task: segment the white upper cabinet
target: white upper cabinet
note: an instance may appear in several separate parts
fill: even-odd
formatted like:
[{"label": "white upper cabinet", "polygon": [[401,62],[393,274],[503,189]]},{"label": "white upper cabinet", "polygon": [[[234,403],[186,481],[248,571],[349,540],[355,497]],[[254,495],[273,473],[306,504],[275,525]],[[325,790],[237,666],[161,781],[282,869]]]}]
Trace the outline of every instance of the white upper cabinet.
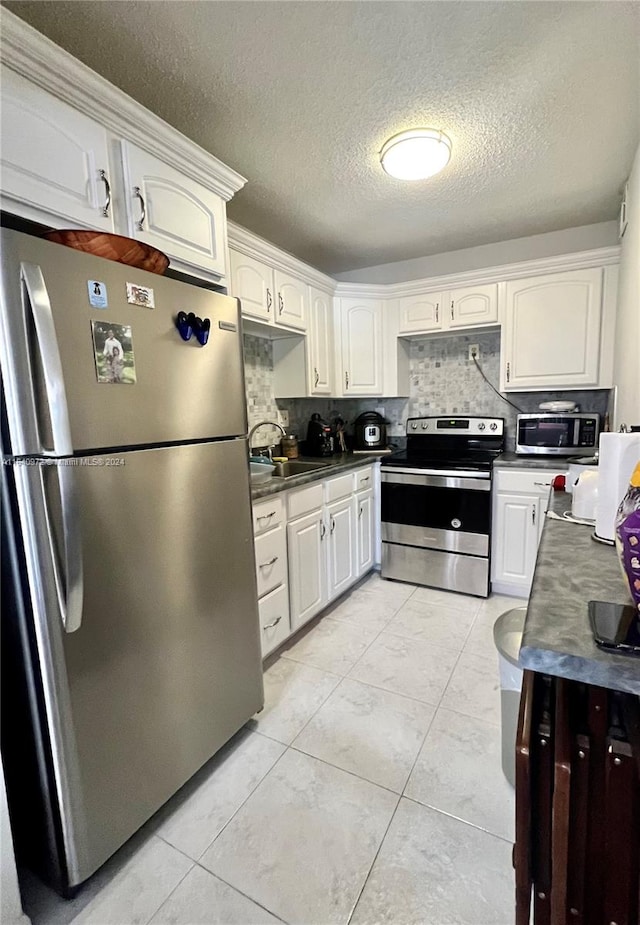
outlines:
[{"label": "white upper cabinet", "polygon": [[225,203],[220,197],[194,180],[128,141],[122,141],[123,172],[126,191],[125,197],[129,235],[153,246],[182,262],[196,268],[202,268],[220,276],[226,276],[224,231],[226,219]]},{"label": "white upper cabinet", "polygon": [[447,327],[452,328],[473,327],[485,324],[496,324],[498,320],[497,284],[489,284],[452,290],[448,293],[447,306]]},{"label": "white upper cabinet", "polygon": [[108,232],[114,231],[111,177],[108,156],[108,142],[106,130],[96,121],[46,93],[7,67],[2,67],[2,208],[48,225],[94,228]]},{"label": "white upper cabinet", "polygon": [[272,322],[274,314],[273,309],[273,270],[260,261],[231,249],[230,250],[231,293],[241,301],[242,316],[261,321]]},{"label": "white upper cabinet", "polygon": [[340,311],[342,342],[342,368],[338,377],[339,384],[341,378],[342,394],[346,396],[369,395],[381,395],[383,391],[382,320],[383,305],[382,300],[345,298],[340,300]]},{"label": "white upper cabinet", "polygon": [[279,269],[275,269],[274,278],[276,293],[275,319],[277,323],[300,330],[305,332],[307,325],[308,285],[301,280]]},{"label": "white upper cabinet", "polygon": [[602,307],[602,268],[591,268],[511,281],[506,283],[506,304],[503,335],[502,384],[506,391],[554,389],[572,387],[582,388],[595,387],[599,384]]},{"label": "white upper cabinet", "polygon": [[439,291],[401,297],[398,301],[400,314],[399,327],[399,334],[424,333],[440,331],[456,328],[471,328],[488,324],[498,324],[497,284],[488,284],[445,291]]},{"label": "white upper cabinet", "polygon": [[311,287],[308,332],[308,389],[310,395],[328,395],[332,394],[333,374],[332,296],[320,290]]},{"label": "white upper cabinet", "polygon": [[400,313],[399,334],[435,331],[440,330],[443,324],[443,316],[446,293],[439,292],[415,296],[407,296],[399,299],[399,309]]}]

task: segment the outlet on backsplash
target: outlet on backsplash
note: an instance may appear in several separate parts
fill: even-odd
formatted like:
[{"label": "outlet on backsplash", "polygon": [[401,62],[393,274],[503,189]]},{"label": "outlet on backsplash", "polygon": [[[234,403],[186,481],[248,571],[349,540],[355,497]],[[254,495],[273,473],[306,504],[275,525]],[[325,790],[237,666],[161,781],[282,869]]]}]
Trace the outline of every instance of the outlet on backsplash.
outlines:
[{"label": "outlet on backsplash", "polygon": [[289,417],[289,411],[285,409],[278,409],[278,423],[285,428],[289,427],[290,422]]},{"label": "outlet on backsplash", "polygon": [[480,350],[478,344],[471,344],[468,348],[468,356],[469,360],[477,359],[479,362],[480,358]]}]

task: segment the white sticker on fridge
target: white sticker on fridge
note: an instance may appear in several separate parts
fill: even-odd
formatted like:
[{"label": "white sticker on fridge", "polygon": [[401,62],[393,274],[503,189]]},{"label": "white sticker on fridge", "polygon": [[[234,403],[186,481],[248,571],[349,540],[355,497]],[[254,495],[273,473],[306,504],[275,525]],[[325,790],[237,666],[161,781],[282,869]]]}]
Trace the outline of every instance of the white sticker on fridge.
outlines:
[{"label": "white sticker on fridge", "polygon": [[89,302],[92,307],[97,308],[104,309],[108,307],[107,289],[105,283],[97,280],[87,280]]},{"label": "white sticker on fridge", "polygon": [[154,296],[154,292],[153,288],[142,286],[128,282],[126,283],[127,301],[130,304],[142,307],[151,308],[155,308]]}]

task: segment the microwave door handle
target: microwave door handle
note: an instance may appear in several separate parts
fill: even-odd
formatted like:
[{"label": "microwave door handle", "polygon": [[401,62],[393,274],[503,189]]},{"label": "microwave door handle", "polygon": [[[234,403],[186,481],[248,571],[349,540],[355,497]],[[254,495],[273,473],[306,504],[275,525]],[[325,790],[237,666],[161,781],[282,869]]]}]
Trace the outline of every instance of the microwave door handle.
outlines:
[{"label": "microwave door handle", "polygon": [[73,455],[73,451],[62,367],[57,341],[50,298],[40,266],[23,262],[20,269],[21,279],[27,294],[36,334],[38,350],[44,376],[47,405],[53,441],[53,445],[50,449],[43,446],[40,439],[40,452],[44,455],[60,457]]}]

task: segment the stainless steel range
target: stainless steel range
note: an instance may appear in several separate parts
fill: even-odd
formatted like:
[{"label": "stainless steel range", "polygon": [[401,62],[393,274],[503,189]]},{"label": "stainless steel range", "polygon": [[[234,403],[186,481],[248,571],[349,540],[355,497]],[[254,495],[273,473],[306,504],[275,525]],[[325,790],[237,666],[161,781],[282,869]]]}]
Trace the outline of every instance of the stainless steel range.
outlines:
[{"label": "stainless steel range", "polygon": [[492,467],[493,459],[504,450],[504,419],[477,417],[423,417],[407,419],[407,448],[383,460],[381,468],[382,577],[486,597],[489,593]]}]

